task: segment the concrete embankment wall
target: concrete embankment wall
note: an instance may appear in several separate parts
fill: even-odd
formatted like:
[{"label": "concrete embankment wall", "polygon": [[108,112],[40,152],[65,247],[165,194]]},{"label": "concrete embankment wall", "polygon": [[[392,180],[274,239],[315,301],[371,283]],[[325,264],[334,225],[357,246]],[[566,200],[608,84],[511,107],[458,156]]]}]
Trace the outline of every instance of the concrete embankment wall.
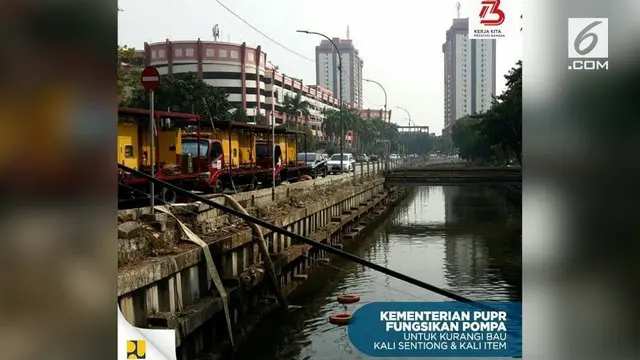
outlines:
[{"label": "concrete embankment wall", "polygon": [[[171,219],[155,218],[152,224],[139,223],[148,210],[123,210],[119,215],[121,226],[119,245],[118,300],[122,313],[134,326],[146,328],[175,328],[179,359],[192,358],[204,353],[211,354],[209,358],[218,358],[229,343],[222,299],[212,285],[202,248],[180,242],[180,231]],[[271,189],[267,189],[233,195],[250,213],[298,234],[340,248],[386,209],[400,188],[386,189],[382,178],[366,176],[345,175],[277,187],[277,203],[271,202]],[[173,206],[171,210],[207,243],[230,300],[231,316],[236,337],[240,338],[255,325],[256,320],[276,307],[275,300],[264,279],[264,270],[254,237],[247,225],[203,204],[196,203]],[[263,229],[282,289],[287,294],[291,293],[319,263],[330,261],[325,251],[302,244],[297,244],[290,239]]]},{"label": "concrete embankment wall", "polygon": [[[150,222],[146,225],[141,223],[150,212],[149,207],[135,209],[123,210],[118,211],[119,229],[118,260],[119,266],[135,262],[150,255],[160,255],[171,250],[166,248],[176,246],[180,239],[180,230],[171,219],[164,223]],[[372,171],[370,175],[364,177],[347,174],[277,186],[274,191],[270,188],[234,194],[231,196],[242,205],[252,215],[263,218],[269,210],[279,204],[300,202],[332,188],[340,188],[340,185],[351,180],[365,180],[378,175]],[[233,230],[231,226],[243,223],[241,219],[227,215],[216,209],[204,204],[177,204],[172,206],[172,210],[184,221],[192,225],[191,229],[198,234],[206,234],[226,228]],[[216,198],[210,200],[226,205],[224,198]],[[152,228],[159,231],[153,232]]]}]

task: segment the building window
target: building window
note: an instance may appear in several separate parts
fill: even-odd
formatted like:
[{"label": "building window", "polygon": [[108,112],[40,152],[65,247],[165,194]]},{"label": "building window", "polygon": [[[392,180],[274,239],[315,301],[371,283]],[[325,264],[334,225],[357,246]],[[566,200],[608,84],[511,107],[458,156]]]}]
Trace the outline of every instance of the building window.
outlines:
[{"label": "building window", "polygon": [[230,57],[233,59],[238,59],[239,57],[238,51],[233,50],[231,51],[230,52]]},{"label": "building window", "polygon": [[158,55],[159,58],[165,58],[165,50],[163,49],[161,50],[159,50]]},{"label": "building window", "polygon": [[186,56],[189,57],[193,57],[194,55],[194,49],[190,48],[186,49]]},{"label": "building window", "polygon": [[206,56],[209,57],[214,57],[215,55],[215,50],[213,49],[206,49]]},{"label": "building window", "polygon": [[226,58],[228,56],[227,52],[228,51],[224,49],[220,49],[219,52],[219,57],[224,58]]},{"label": "building window", "polygon": [[154,50],[152,52],[151,58],[152,56],[152,59],[156,59],[157,57],[157,52],[158,51]]},{"label": "building window", "polygon": [[182,48],[176,48],[174,52],[174,56],[178,57],[182,57],[183,55],[183,53]]}]

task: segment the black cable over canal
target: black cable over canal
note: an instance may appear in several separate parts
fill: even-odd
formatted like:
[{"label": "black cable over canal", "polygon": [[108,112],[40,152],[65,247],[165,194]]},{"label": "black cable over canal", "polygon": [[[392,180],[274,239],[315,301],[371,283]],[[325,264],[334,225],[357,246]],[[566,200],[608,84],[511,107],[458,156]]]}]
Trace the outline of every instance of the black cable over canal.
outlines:
[{"label": "black cable over canal", "polygon": [[[498,311],[491,307],[454,293],[382,266],[368,261],[344,251],[322,243],[320,243],[277,226],[213,201],[171,184],[155,178],[145,173],[133,169],[118,163],[118,168],[122,170],[146,179],[158,185],[171,189],[182,195],[186,196],[222,211],[240,218],[244,220],[291,238],[292,239],[321,249],[327,252],[380,272],[395,278],[446,297],[450,299],[470,304],[480,309],[491,311]],[[514,318],[520,319],[520,316],[514,316]]]}]

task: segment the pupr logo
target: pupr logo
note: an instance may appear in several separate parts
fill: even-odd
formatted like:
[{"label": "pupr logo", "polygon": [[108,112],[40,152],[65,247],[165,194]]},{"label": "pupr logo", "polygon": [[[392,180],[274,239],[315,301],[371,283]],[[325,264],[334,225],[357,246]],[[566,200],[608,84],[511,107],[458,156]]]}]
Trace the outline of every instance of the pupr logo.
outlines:
[{"label": "pupr logo", "polygon": [[146,359],[146,340],[127,340],[127,359]]}]

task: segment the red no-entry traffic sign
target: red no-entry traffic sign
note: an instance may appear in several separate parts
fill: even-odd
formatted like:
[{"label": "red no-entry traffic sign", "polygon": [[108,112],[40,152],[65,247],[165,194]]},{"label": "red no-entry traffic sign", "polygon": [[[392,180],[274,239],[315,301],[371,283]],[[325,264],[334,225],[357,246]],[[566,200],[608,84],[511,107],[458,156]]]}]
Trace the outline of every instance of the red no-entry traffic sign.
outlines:
[{"label": "red no-entry traffic sign", "polygon": [[152,91],[156,91],[158,89],[160,82],[160,75],[157,69],[153,65],[145,68],[142,72],[141,77],[141,82],[144,89]]}]

